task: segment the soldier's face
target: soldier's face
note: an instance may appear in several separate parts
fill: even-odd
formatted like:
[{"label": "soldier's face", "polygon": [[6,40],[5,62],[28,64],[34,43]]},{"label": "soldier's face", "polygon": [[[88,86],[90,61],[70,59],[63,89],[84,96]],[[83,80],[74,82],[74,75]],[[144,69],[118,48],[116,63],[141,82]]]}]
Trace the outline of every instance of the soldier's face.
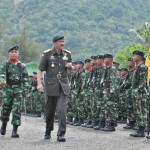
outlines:
[{"label": "soldier's face", "polygon": [[8,55],[10,59],[16,59],[17,60],[19,56],[19,51],[15,50],[13,50],[9,52]]},{"label": "soldier's face", "polygon": [[104,62],[104,60],[102,59],[97,59],[96,62],[96,64],[103,64]]},{"label": "soldier's face", "polygon": [[121,71],[121,76],[124,76],[128,73],[126,71]]},{"label": "soldier's face", "polygon": [[64,40],[59,40],[55,42],[54,43],[54,47],[59,50],[62,50],[64,48],[64,44],[65,44]]},{"label": "soldier's face", "polygon": [[104,61],[105,64],[108,65],[106,64],[112,63],[113,60],[110,58],[105,58]]},{"label": "soldier's face", "polygon": [[96,64],[96,60],[95,59],[91,59],[90,63],[92,67],[93,66]]},{"label": "soldier's face", "polygon": [[137,61],[142,60],[142,57],[138,55],[133,55],[132,57],[134,62],[139,62]]},{"label": "soldier's face", "polygon": [[91,67],[90,62],[86,63],[85,62],[85,67],[86,69],[90,67],[90,65]]},{"label": "soldier's face", "polygon": [[135,62],[133,61],[128,61],[128,66],[131,67],[135,65]]}]

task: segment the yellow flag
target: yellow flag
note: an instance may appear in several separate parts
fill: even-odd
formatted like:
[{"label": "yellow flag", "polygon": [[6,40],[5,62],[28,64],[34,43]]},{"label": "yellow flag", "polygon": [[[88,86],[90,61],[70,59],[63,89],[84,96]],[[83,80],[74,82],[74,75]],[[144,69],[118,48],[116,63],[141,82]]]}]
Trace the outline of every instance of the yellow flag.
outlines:
[{"label": "yellow flag", "polygon": [[149,47],[149,51],[146,58],[146,65],[148,66],[148,70],[147,83],[149,87],[150,77],[150,49]]}]

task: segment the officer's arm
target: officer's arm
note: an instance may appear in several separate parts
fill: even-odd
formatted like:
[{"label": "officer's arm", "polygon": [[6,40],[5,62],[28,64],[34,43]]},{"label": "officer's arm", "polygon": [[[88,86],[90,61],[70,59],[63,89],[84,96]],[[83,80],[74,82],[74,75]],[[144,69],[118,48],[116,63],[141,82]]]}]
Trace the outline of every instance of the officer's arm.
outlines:
[{"label": "officer's arm", "polygon": [[40,70],[38,70],[37,75],[37,88],[39,92],[42,92],[43,91],[43,87],[41,79],[42,77],[42,71]]}]

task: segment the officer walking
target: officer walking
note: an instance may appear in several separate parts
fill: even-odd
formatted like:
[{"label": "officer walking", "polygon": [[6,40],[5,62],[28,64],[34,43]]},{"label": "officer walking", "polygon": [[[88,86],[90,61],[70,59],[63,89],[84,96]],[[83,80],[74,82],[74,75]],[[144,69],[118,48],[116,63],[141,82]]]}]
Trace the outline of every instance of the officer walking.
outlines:
[{"label": "officer walking", "polygon": [[60,35],[57,35],[53,37],[53,43],[54,47],[53,49],[49,49],[45,51],[44,52],[40,62],[38,71],[37,75],[38,83],[37,89],[41,91],[43,90],[43,86],[41,82],[42,72],[46,70],[46,75],[45,88],[47,97],[46,108],[46,126],[45,139],[50,139],[51,137],[51,131],[53,130],[54,122],[54,118],[56,107],[57,105],[57,109],[59,120],[59,128],[57,134],[57,141],[61,142],[65,142],[66,140],[64,136],[66,132],[66,96],[69,95],[70,90],[69,85],[67,73],[67,68],[73,69],[71,56],[71,52],[67,50],[64,49],[64,36]]},{"label": "officer walking", "polygon": [[17,46],[12,46],[8,51],[8,53],[9,59],[1,65],[0,70],[0,77],[1,81],[0,86],[3,87],[4,94],[3,95],[2,109],[0,118],[2,122],[1,130],[0,131],[1,135],[5,135],[6,134],[6,130],[7,122],[9,121],[9,117],[12,109],[12,119],[11,123],[13,124],[12,138],[17,138],[20,136],[17,133],[18,126],[22,125],[21,124],[21,112],[22,94],[23,90],[26,91],[29,87],[29,85],[28,74],[26,70],[25,65],[18,60],[19,54],[19,47]]}]

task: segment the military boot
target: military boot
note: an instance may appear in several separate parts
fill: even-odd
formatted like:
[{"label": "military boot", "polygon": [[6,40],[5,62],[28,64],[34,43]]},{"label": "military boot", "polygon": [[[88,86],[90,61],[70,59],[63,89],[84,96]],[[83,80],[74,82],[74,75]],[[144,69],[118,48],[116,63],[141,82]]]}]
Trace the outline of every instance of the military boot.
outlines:
[{"label": "military boot", "polygon": [[67,117],[66,124],[68,124],[72,122],[73,121],[73,117]]},{"label": "military boot", "polygon": [[51,137],[51,131],[47,130],[46,131],[44,137],[44,139],[50,139]]},{"label": "military boot", "polygon": [[81,123],[81,127],[86,127],[87,125],[88,120],[84,120],[82,124]]},{"label": "military boot", "polygon": [[130,136],[135,137],[145,137],[145,135],[144,131],[145,127],[141,126],[139,126],[137,131],[135,133],[131,134],[130,135]]},{"label": "military boot", "polygon": [[6,131],[7,123],[3,122],[0,130],[1,135],[5,135],[6,133]]},{"label": "military boot", "polygon": [[13,125],[13,129],[11,137],[14,138],[19,138],[19,134],[17,134],[18,125]]},{"label": "military boot", "polygon": [[128,125],[127,123],[126,126],[122,127],[125,129],[133,129],[135,126],[135,121],[129,121]]},{"label": "military boot", "polygon": [[109,131],[112,132],[110,131],[115,131],[115,128],[114,121],[109,121],[105,124],[107,125],[105,126],[103,131],[107,131],[105,132]]},{"label": "military boot", "polygon": [[75,126],[81,126],[82,122],[83,124],[83,119],[80,118],[79,121],[73,124]]}]

